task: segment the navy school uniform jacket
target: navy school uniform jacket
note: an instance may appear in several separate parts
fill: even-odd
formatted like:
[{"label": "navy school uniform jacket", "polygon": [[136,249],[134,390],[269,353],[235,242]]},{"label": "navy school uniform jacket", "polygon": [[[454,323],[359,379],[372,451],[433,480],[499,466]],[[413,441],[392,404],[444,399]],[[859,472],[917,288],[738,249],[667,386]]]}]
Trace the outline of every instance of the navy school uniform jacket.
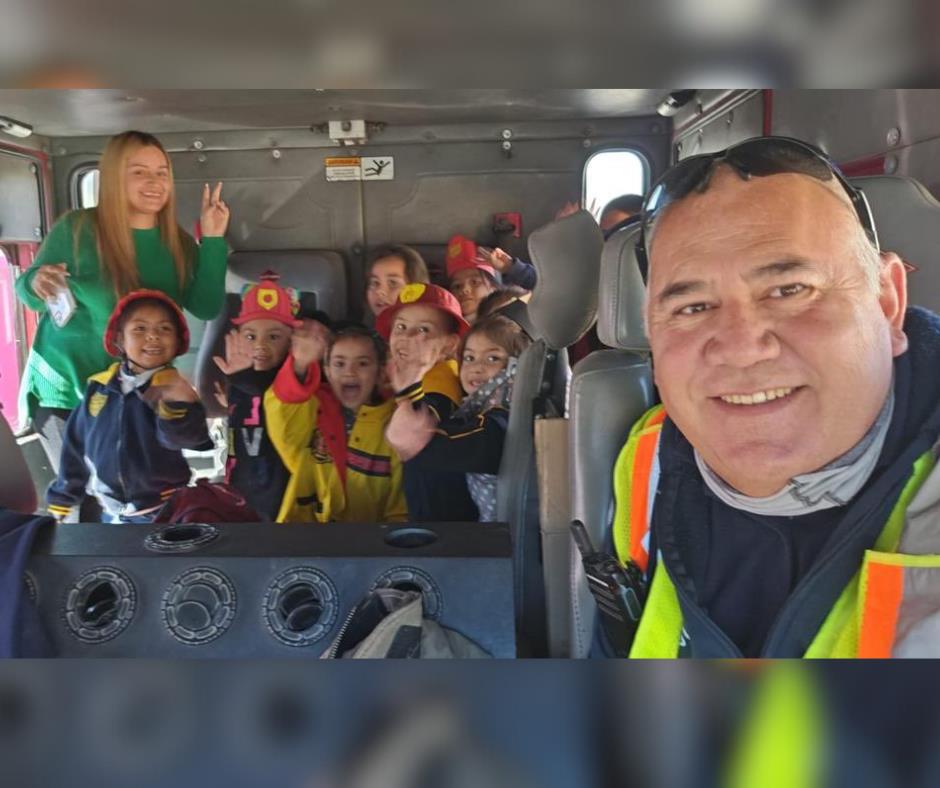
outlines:
[{"label": "navy school uniform jacket", "polygon": [[[229,428],[229,454],[226,477],[229,484],[243,495],[252,508],[270,521],[275,521],[281,507],[290,475],[268,434],[264,408],[264,393],[273,383],[279,371],[279,367],[270,370],[260,371],[247,369],[228,376]],[[289,356],[285,363],[292,363]]]},{"label": "navy school uniform jacket", "polygon": [[90,378],[83,401],[72,413],[67,422],[59,474],[46,493],[49,512],[64,519],[79,505],[87,493],[96,497],[108,514],[129,516],[158,507],[178,488],[189,484],[191,473],[181,449],[207,450],[212,448],[207,426],[205,409],[200,402],[159,402],[155,407],[143,398],[150,386],[161,384],[161,369],[148,382],[127,393],[122,392],[118,362],[109,369]]}]

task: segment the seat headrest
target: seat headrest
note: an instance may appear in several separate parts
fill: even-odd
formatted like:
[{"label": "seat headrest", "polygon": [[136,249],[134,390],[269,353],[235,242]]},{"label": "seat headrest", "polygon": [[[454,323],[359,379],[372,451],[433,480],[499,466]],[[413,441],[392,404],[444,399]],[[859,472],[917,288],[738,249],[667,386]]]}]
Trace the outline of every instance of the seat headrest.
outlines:
[{"label": "seat headrest", "polygon": [[575,343],[593,324],[597,311],[597,283],[603,239],[601,231],[591,214],[583,210],[537,229],[528,239],[528,247],[533,264],[537,271],[538,279],[528,306],[528,314],[538,335],[543,338],[550,348],[557,350]]},{"label": "seat headrest", "polygon": [[[279,284],[284,287],[293,287],[302,294],[314,294],[316,303],[309,306],[325,311],[333,320],[345,317],[347,310],[347,290],[344,260],[338,253],[330,251],[287,250],[283,251],[247,251],[235,252],[229,255],[226,282],[226,292],[240,294],[244,285],[256,283],[265,271],[272,270],[280,275]],[[303,299],[303,303],[308,303],[310,299]]]},{"label": "seat headrest", "polygon": [[635,253],[635,245],[640,233],[640,225],[635,223],[612,234],[605,243],[601,257],[597,326],[599,340],[606,345],[636,352],[649,352],[649,343],[645,332],[644,317],[644,305],[646,288],[641,276]]},{"label": "seat headrest", "polygon": [[931,266],[936,258],[940,258],[940,204],[921,183],[912,178],[900,176],[869,176],[849,179],[853,184],[862,189],[871,207],[882,250],[895,252],[905,260],[921,268]]}]

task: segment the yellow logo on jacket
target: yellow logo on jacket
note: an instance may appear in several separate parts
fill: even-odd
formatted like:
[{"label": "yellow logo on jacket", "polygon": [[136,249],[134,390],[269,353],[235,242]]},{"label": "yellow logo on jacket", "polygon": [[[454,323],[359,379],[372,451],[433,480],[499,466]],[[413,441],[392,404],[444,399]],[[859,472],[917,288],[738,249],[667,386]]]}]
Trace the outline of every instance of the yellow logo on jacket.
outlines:
[{"label": "yellow logo on jacket", "polygon": [[92,395],[88,403],[88,410],[91,417],[97,417],[97,416],[106,404],[108,400],[107,394],[99,392]]},{"label": "yellow logo on jacket", "polygon": [[277,290],[270,288],[259,288],[257,295],[257,301],[260,307],[266,310],[273,310],[277,306],[279,298]]}]

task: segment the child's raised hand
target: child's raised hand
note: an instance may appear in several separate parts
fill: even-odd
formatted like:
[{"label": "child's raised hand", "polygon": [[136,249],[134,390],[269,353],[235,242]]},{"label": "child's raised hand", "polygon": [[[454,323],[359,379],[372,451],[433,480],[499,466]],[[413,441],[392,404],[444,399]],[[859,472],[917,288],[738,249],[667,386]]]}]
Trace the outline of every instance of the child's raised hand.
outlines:
[{"label": "child's raised hand", "polygon": [[446,338],[439,338],[422,341],[416,341],[411,344],[407,357],[393,356],[388,365],[387,370],[389,379],[395,392],[399,392],[421,381],[428,372],[438,363],[443,351]]},{"label": "child's raised hand", "polygon": [[513,258],[503,250],[499,248],[495,248],[489,253],[488,258],[489,262],[495,269],[501,273],[507,272],[511,267],[513,262]]},{"label": "child's raised hand", "polygon": [[214,356],[213,359],[217,366],[225,375],[229,376],[253,367],[253,360],[249,348],[237,330],[232,329],[225,337],[225,357]]},{"label": "child's raised hand", "polygon": [[402,402],[397,407],[386,429],[386,438],[404,463],[422,451],[432,438],[438,422],[428,408],[424,406],[415,408],[411,402]]},{"label": "child's raised hand", "polygon": [[291,337],[291,353],[294,359],[295,371],[302,376],[312,363],[321,363],[326,353],[330,334],[329,329],[317,321],[313,320],[304,320],[302,327],[295,329]]}]

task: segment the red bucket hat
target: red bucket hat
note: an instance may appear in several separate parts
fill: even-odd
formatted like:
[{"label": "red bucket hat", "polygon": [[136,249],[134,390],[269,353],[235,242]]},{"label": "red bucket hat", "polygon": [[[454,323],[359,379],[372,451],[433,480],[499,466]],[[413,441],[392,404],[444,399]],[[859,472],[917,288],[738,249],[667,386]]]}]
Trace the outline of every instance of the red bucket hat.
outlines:
[{"label": "red bucket hat", "polygon": [[462,315],[459,303],[455,297],[448,291],[433,284],[413,283],[404,287],[400,292],[395,302],[380,313],[376,320],[376,330],[385,340],[389,340],[392,323],[395,317],[404,307],[412,305],[425,305],[433,307],[443,312],[455,320],[458,334],[462,337],[466,334],[470,327]]},{"label": "red bucket hat", "polygon": [[296,318],[300,304],[296,291],[292,288],[284,288],[277,284],[280,275],[273,271],[267,271],[262,274],[259,283],[247,286],[243,291],[240,314],[230,322],[237,326],[252,320],[263,319],[278,321],[291,328],[299,328],[303,322]]},{"label": "red bucket hat", "polygon": [[480,254],[477,244],[470,239],[460,235],[454,235],[448,243],[446,258],[446,271],[448,278],[452,278],[459,271],[469,269],[479,269],[490,275],[493,279],[497,278],[496,271],[489,263],[487,258]]},{"label": "red bucket hat", "polygon": [[104,335],[104,347],[109,356],[120,357],[123,353],[116,343],[118,332],[118,325],[124,312],[135,302],[145,299],[151,299],[156,300],[167,306],[177,321],[179,336],[179,344],[176,356],[184,355],[189,348],[190,334],[185,316],[177,304],[164,292],[150,289],[139,289],[128,294],[118,301],[108,320]]}]

